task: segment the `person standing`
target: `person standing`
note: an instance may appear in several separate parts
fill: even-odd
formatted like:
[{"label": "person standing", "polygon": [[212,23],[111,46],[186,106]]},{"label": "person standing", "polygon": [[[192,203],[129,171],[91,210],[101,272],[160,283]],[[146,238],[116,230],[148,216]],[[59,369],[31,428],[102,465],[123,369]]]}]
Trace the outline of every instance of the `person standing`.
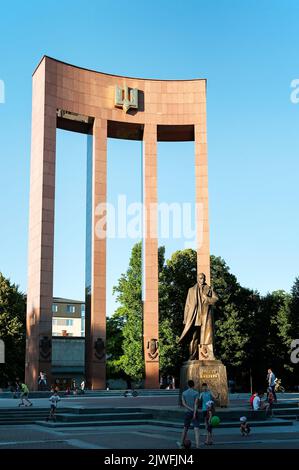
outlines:
[{"label": "person standing", "polygon": [[[32,406],[33,405],[28,398],[29,394],[29,390],[26,384],[25,383],[21,383],[20,386],[21,391],[21,395],[20,397],[21,401],[18,406]],[[29,403],[26,405],[25,401],[26,402]]]},{"label": "person standing", "polygon": [[46,380],[45,375],[43,371],[40,371],[39,376],[38,383],[40,390],[44,390],[46,386]]},{"label": "person standing", "polygon": [[172,389],[175,389],[175,378],[176,377],[172,376]]},{"label": "person standing", "polygon": [[277,398],[275,390],[276,377],[271,368],[269,368],[268,371],[267,377],[268,387],[271,388],[273,395],[275,403],[276,401],[277,403]]},{"label": "person standing", "polygon": [[56,390],[55,390],[52,396],[49,398],[50,402],[50,411],[49,415],[46,419],[46,421],[50,421],[48,420],[51,419],[54,421],[56,421],[56,415],[55,417],[57,406],[58,401],[60,401],[60,398]]},{"label": "person standing", "polygon": [[188,389],[182,393],[182,405],[186,410],[184,420],[184,426],[181,438],[181,442],[177,442],[180,448],[185,448],[185,443],[190,425],[192,423],[194,427],[195,438],[196,444],[196,448],[200,448],[199,427],[200,426],[199,419],[198,407],[199,399],[199,392],[193,388],[195,384],[193,380],[188,380]]},{"label": "person standing", "polygon": [[14,398],[19,398],[20,396],[21,390],[20,383],[20,379],[17,377],[15,381],[15,389]]},{"label": "person standing", "polygon": [[201,392],[199,397],[199,401],[201,404],[202,411],[203,415],[203,419],[205,423],[207,412],[207,403],[210,401],[215,401],[215,398],[211,391],[209,389],[207,383],[203,383],[202,386],[202,392]]},{"label": "person standing", "polygon": [[206,403],[207,410],[206,413],[205,421],[207,433],[205,444],[206,445],[211,445],[213,444],[212,425],[212,419],[214,415],[215,411],[214,402],[211,400]]}]

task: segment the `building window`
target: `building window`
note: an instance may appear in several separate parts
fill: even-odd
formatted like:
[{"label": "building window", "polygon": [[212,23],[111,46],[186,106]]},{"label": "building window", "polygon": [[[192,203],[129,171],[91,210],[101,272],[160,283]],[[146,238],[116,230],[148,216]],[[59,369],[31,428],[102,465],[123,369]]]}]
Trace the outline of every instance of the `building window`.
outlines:
[{"label": "building window", "polygon": [[56,313],[58,310],[58,306],[56,304],[52,304],[52,313]]},{"label": "building window", "polygon": [[81,304],[81,316],[84,317],[85,317],[85,304]]},{"label": "building window", "polygon": [[74,320],[70,319],[53,319],[53,325],[56,326],[73,326],[74,322]]},{"label": "building window", "polygon": [[67,305],[67,313],[75,313],[75,306],[73,305]]}]

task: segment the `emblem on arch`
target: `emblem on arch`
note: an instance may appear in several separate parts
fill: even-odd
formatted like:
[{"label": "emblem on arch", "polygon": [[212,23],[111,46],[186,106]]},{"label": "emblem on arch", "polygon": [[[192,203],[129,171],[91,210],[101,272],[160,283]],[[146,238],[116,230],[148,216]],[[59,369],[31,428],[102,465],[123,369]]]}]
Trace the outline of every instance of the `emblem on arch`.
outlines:
[{"label": "emblem on arch", "polygon": [[123,109],[126,114],[130,109],[138,109],[138,89],[134,88],[130,88],[126,86],[123,88],[116,86],[115,89],[115,107],[119,107]]},{"label": "emblem on arch", "polygon": [[102,338],[97,338],[97,339],[94,344],[95,354],[96,358],[100,360],[104,358],[106,351],[105,343],[104,342]]},{"label": "emblem on arch", "polygon": [[159,353],[159,342],[157,339],[153,338],[147,342],[147,345],[148,357],[152,360],[156,359]]}]

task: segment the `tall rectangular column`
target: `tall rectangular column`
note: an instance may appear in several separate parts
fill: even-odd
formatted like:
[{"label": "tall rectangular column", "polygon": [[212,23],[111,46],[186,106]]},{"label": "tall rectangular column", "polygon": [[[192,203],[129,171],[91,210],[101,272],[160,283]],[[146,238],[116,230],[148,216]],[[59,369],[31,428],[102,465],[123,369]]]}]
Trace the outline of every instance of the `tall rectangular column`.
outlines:
[{"label": "tall rectangular column", "polygon": [[[48,383],[51,383],[52,321],[53,271],[54,229],[55,181],[56,126],[55,72],[51,68],[51,63],[47,68],[47,59],[44,59],[33,76],[32,123],[30,198],[28,280],[27,305],[25,381],[30,390],[38,390],[38,376],[40,371],[47,373]],[[54,90],[51,95],[49,88]]]},{"label": "tall rectangular column", "polygon": [[210,255],[209,232],[208,203],[208,170],[207,147],[206,116],[204,112],[201,116],[201,121],[195,125],[195,167],[196,189],[196,203],[197,213],[196,217],[197,237],[197,273],[203,272],[206,276],[206,280],[209,285],[210,281]]},{"label": "tall rectangular column", "polygon": [[105,120],[95,119],[93,129],[92,166],[92,186],[91,259],[91,282],[90,291],[88,294],[86,315],[85,319],[86,323],[85,350],[85,367],[87,383],[94,389],[106,389],[106,269],[106,250],[105,213],[103,209],[103,204],[106,204],[107,180],[107,123]]},{"label": "tall rectangular column", "polygon": [[143,324],[145,367],[145,388],[159,388],[159,368],[158,341],[159,335],[158,279],[158,246],[157,223],[157,125],[145,124],[143,140],[143,196],[144,212],[143,255],[144,269],[143,290],[144,294],[143,311]]}]

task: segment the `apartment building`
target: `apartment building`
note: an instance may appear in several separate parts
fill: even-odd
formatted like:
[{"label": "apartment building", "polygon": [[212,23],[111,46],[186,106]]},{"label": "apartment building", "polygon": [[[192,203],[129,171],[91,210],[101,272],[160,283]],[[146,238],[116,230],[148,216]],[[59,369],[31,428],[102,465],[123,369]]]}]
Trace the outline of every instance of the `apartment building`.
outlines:
[{"label": "apartment building", "polygon": [[53,298],[52,311],[52,336],[79,337],[85,337],[85,304],[84,302],[71,299],[61,298],[55,297],[57,298]]}]

